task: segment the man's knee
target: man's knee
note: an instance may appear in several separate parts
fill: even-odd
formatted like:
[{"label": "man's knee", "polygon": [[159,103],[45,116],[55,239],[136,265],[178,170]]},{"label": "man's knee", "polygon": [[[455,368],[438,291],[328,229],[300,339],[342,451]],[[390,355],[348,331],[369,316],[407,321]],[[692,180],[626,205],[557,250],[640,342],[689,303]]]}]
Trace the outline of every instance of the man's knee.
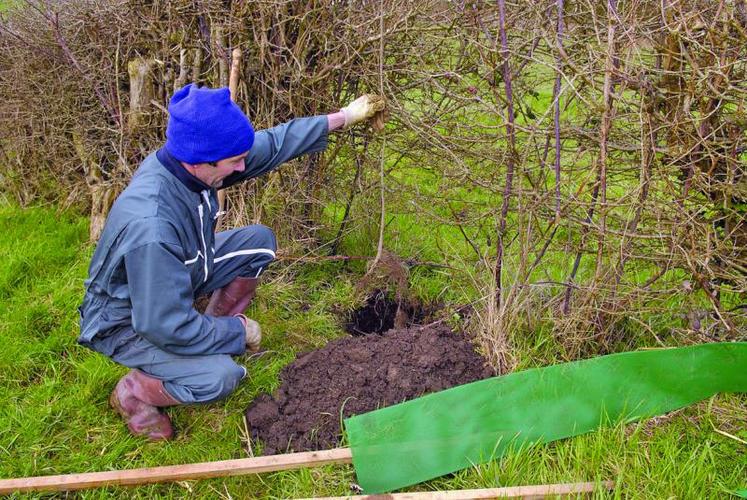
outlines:
[{"label": "man's knee", "polygon": [[234,391],[246,374],[245,368],[228,359],[230,361],[216,364],[215,368],[205,387],[205,393],[206,401],[214,401],[222,399],[226,397]]},{"label": "man's knee", "polygon": [[246,369],[243,367],[234,363],[230,363],[232,364],[219,371],[213,385],[211,392],[215,395],[213,400],[217,400],[225,398],[230,394],[235,391],[241,381],[246,375]]},{"label": "man's knee", "polygon": [[261,224],[247,226],[245,229],[250,235],[253,245],[257,248],[269,249],[275,252],[277,249],[276,237],[271,228]]},{"label": "man's knee", "polygon": [[249,240],[249,244],[258,252],[251,256],[244,269],[240,275],[245,277],[258,278],[261,273],[275,260],[275,253],[277,249],[276,238],[274,233],[269,227],[259,224],[245,227]]},{"label": "man's knee", "polygon": [[228,356],[221,356],[205,362],[211,367],[209,372],[203,373],[198,377],[190,377],[182,382],[182,387],[175,387],[175,391],[185,403],[207,403],[223,399],[233,392],[238,386],[240,382],[246,375],[245,368],[237,364]]},{"label": "man's knee", "polygon": [[266,226],[258,224],[238,228],[220,233],[216,237],[217,246],[215,256],[215,265],[212,278],[206,286],[204,290],[209,292],[227,285],[237,277],[252,278],[258,278],[274,260],[277,247],[275,235],[271,229]]}]

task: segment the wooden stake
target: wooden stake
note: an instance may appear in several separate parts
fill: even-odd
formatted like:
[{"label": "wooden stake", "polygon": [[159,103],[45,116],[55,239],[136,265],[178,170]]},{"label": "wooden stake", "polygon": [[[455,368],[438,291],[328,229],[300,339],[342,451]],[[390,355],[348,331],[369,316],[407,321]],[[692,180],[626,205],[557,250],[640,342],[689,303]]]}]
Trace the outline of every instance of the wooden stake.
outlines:
[{"label": "wooden stake", "polygon": [[[237,95],[237,90],[240,73],[240,64],[242,55],[242,51],[238,48],[235,48],[232,52],[232,61],[229,80],[229,89],[231,98],[235,103]],[[219,212],[225,210],[226,206],[226,191],[223,190],[218,191],[219,208]],[[216,232],[218,231],[221,225],[221,217],[220,215],[216,223]]]},{"label": "wooden stake", "polygon": [[163,482],[168,482],[262,473],[333,464],[352,463],[352,456],[350,448],[337,448],[330,450],[298,453],[199,463],[145,468],[126,470],[33,477],[0,480],[0,495],[22,492],[45,490],[50,491],[69,491],[106,486],[139,485]]},{"label": "wooden stake", "polygon": [[548,496],[563,496],[594,492],[597,486],[610,490],[614,488],[614,482],[608,481],[600,483],[577,483],[538,485],[499,488],[441,491],[415,492],[380,495],[369,495],[338,497],[325,497],[315,500],[340,500],[347,499],[356,500],[363,499],[380,500],[384,498],[388,500],[458,500],[504,498],[544,498]]},{"label": "wooden stake", "polygon": [[229,88],[232,100],[236,101],[236,96],[238,84],[240,73],[240,64],[242,55],[242,51],[238,48],[235,48],[232,52],[232,63],[230,73],[229,84]]}]

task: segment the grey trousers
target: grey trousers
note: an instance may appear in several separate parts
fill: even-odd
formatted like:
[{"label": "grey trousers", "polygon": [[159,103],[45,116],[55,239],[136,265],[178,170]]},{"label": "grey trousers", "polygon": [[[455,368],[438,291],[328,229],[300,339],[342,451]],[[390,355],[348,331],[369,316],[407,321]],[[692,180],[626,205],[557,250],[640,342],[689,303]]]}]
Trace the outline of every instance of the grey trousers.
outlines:
[{"label": "grey trousers", "polygon": [[[182,403],[204,403],[219,400],[233,392],[247,373],[245,368],[239,365],[228,355],[200,355],[184,356],[167,352],[152,344],[131,330],[119,333],[121,340],[111,357],[114,361],[127,367],[141,370],[148,375],[163,381],[166,392]],[[208,280],[195,291],[195,297],[223,287],[239,276],[258,278],[274,258],[276,247],[275,236],[269,228],[261,225],[252,225],[216,234],[214,268]]]}]

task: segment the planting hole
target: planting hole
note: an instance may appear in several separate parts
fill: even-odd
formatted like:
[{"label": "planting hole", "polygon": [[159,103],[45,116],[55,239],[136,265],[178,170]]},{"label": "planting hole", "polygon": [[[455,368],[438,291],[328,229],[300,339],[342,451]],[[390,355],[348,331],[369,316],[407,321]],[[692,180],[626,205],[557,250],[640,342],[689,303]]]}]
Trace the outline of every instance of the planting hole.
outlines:
[{"label": "planting hole", "polygon": [[420,304],[414,301],[403,300],[399,302],[384,290],[376,289],[367,299],[364,305],[351,313],[346,321],[345,328],[348,333],[355,335],[381,334],[393,328],[402,328],[414,325],[420,325],[424,323],[425,318],[430,316],[430,312]]}]

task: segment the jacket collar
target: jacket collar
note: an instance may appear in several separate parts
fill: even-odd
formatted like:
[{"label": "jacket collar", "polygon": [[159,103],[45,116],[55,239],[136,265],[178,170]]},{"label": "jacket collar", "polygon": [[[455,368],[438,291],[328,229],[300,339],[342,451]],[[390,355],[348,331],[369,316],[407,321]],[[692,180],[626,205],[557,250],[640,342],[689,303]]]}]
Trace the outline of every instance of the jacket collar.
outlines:
[{"label": "jacket collar", "polygon": [[162,147],[156,152],[156,156],[160,163],[183,184],[191,191],[199,193],[205,190],[209,190],[212,188],[188,172],[174,156],[164,147]]}]

